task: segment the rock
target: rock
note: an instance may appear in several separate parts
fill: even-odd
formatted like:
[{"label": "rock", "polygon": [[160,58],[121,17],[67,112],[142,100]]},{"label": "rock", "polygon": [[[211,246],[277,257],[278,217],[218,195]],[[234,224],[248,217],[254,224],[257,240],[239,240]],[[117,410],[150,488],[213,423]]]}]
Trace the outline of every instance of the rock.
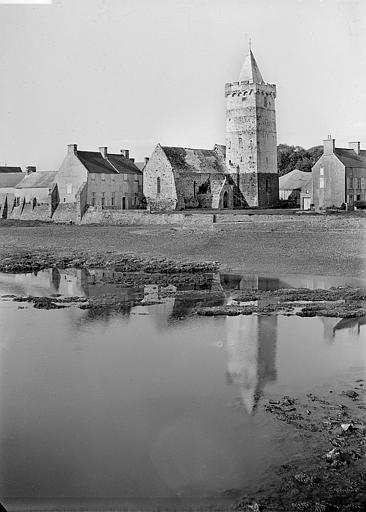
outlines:
[{"label": "rock", "polygon": [[276,405],[276,404],[280,404],[280,401],[278,400],[269,400],[269,404]]},{"label": "rock", "polygon": [[357,398],[359,395],[356,391],[352,390],[345,390],[347,391],[343,391],[342,394],[347,396],[353,399]]},{"label": "rock", "polygon": [[306,473],[301,472],[294,475],[294,479],[298,482],[304,485],[313,485],[314,482],[314,478]]},{"label": "rock", "polygon": [[325,456],[325,457],[328,462],[337,462],[341,460],[342,458],[342,453],[340,449],[338,448],[333,448],[333,449],[326,453]]},{"label": "rock", "polygon": [[344,423],[340,425],[342,426],[341,427],[344,432],[350,432],[354,430],[355,430],[355,428],[352,423]]}]

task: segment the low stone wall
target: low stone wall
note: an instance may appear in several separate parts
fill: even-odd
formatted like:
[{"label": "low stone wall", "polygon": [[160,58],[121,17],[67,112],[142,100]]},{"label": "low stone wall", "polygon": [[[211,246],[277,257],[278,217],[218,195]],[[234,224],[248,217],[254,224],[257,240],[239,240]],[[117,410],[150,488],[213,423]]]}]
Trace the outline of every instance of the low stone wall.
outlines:
[{"label": "low stone wall", "polygon": [[51,206],[48,204],[44,204],[36,205],[33,209],[33,205],[30,203],[25,203],[22,213],[19,220],[28,220],[51,221],[50,214],[51,216]]},{"label": "low stone wall", "polygon": [[95,224],[122,225],[179,224],[183,225],[192,224],[212,224],[213,220],[213,216],[209,214],[208,215],[196,213],[150,213],[146,211],[133,210],[115,211],[111,210],[95,211],[88,210],[83,217],[80,224]]},{"label": "low stone wall", "polygon": [[8,218],[11,219],[15,220],[17,219],[21,219],[21,215],[23,207],[23,205],[19,205],[14,207],[10,214],[8,209]]},{"label": "low stone wall", "polygon": [[56,223],[80,223],[80,207],[78,203],[60,203],[55,210],[52,217],[52,221]]}]

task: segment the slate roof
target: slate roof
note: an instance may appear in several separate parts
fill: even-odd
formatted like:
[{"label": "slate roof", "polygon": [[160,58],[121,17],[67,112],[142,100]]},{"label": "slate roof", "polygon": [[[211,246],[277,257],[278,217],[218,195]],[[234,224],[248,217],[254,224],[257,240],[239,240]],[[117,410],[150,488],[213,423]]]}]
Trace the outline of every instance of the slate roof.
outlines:
[{"label": "slate roof", "polygon": [[249,48],[249,52],[245,60],[239,76],[239,81],[248,81],[252,83],[263,83],[264,81],[261,74],[253,54]]},{"label": "slate roof", "polygon": [[78,150],[76,154],[78,158],[90,173],[116,174],[118,174],[118,171],[114,169],[114,168],[108,161],[104,159],[100,152],[84,151],[80,151]]},{"label": "slate roof", "polygon": [[16,167],[0,166],[0,173],[13,173],[17,172],[18,173],[22,172],[22,169],[20,167]]},{"label": "slate roof", "polygon": [[142,174],[142,173],[138,166],[133,162],[125,157],[121,154],[113,154],[107,153],[107,159],[119,173],[128,174]]},{"label": "slate roof", "polygon": [[335,148],[334,153],[345,166],[346,167],[351,167],[366,168],[366,150],[361,150],[358,156],[354,149],[339,148]]},{"label": "slate roof", "polygon": [[0,173],[0,188],[9,188],[14,187],[24,178],[25,174],[25,173],[14,172],[10,173],[6,172],[7,173]]},{"label": "slate roof", "polygon": [[312,172],[306,172],[296,169],[279,178],[279,190],[294,190],[299,189],[303,190],[307,189],[311,189],[312,179]]},{"label": "slate roof", "polygon": [[172,147],[162,146],[162,148],[172,166],[173,170],[188,173],[209,173],[207,174],[228,173],[224,163],[215,150],[197,149],[177,147]]},{"label": "slate roof", "polygon": [[18,184],[15,188],[19,189],[30,188],[51,188],[54,182],[57,172],[55,171],[37,171],[25,176]]}]

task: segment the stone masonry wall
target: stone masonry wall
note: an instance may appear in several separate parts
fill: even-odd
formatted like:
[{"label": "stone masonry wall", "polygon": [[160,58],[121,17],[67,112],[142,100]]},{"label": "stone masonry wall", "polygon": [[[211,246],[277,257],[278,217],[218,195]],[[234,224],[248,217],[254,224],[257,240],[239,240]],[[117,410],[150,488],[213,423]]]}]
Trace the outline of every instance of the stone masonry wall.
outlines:
[{"label": "stone masonry wall", "polygon": [[141,225],[178,224],[182,225],[191,224],[199,225],[204,224],[212,224],[212,215],[181,213],[150,213],[145,211],[133,210],[126,211],[89,209],[82,218],[81,224],[92,224],[96,223],[100,224],[117,225]]},{"label": "stone masonry wall", "polygon": [[30,203],[26,203],[19,220],[37,220],[47,222],[51,222],[51,204],[42,204],[36,205],[33,209],[33,205]]},{"label": "stone masonry wall", "polygon": [[[144,194],[146,198],[147,204],[152,210],[163,211],[171,211],[176,209],[178,202],[175,181],[171,165],[160,145],[157,145],[144,169],[143,183],[144,189]],[[157,179],[160,178],[160,193],[157,189]]]},{"label": "stone masonry wall", "polygon": [[52,217],[52,221],[56,223],[78,223],[81,217],[80,214],[80,205],[76,202],[74,203],[60,203],[57,207]]}]

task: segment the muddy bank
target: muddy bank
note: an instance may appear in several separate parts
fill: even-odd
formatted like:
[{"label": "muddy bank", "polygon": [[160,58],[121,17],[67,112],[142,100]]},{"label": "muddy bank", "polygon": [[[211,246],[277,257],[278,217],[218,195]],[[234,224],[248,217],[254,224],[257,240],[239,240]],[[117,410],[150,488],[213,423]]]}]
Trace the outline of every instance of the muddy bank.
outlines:
[{"label": "muddy bank", "polygon": [[278,468],[271,468],[271,484],[265,488],[259,488],[254,494],[242,495],[238,489],[226,490],[226,495],[231,494],[238,497],[233,509],[239,511],[283,511],[320,512],[363,511],[366,507],[365,441],[366,428],[365,415],[365,394],[364,379],[358,379],[345,389],[328,389],[328,396],[318,396],[311,394],[298,397],[281,396],[267,400],[264,406],[267,413],[275,417],[277,421],[286,423],[295,429],[304,448],[295,459],[289,461]]},{"label": "muddy bank", "polygon": [[126,272],[131,273],[136,272],[148,274],[156,273],[163,274],[172,274],[213,272],[218,269],[218,262],[192,261],[179,261],[161,257],[145,257],[134,254],[126,253],[115,253],[111,251],[101,252],[77,251],[69,251],[65,254],[52,251],[40,250],[32,250],[34,251],[20,250],[15,252],[9,251],[3,255],[0,261],[0,272],[17,273],[33,272],[53,267],[62,269],[69,268],[103,268],[113,270],[117,272]]}]

